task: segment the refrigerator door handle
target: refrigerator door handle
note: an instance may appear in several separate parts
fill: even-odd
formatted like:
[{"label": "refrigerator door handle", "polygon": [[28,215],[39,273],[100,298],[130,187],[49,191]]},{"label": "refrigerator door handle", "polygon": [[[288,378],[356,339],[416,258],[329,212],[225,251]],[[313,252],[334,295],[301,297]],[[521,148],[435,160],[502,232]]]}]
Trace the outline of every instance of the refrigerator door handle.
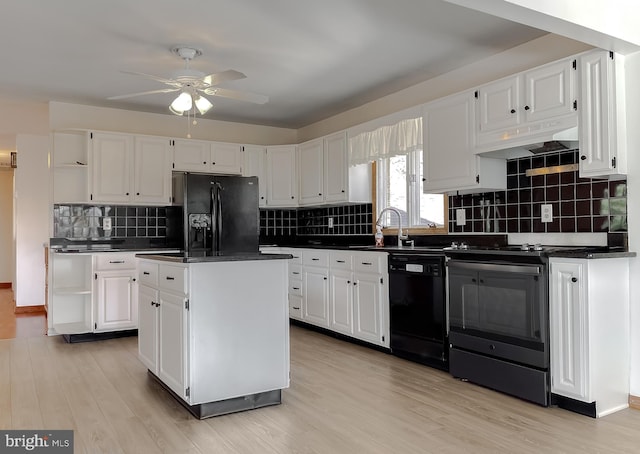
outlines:
[{"label": "refrigerator door handle", "polygon": [[220,242],[222,230],[221,201],[221,186],[219,182],[214,182],[211,188],[211,213],[212,243],[213,254],[219,252],[220,248]]}]

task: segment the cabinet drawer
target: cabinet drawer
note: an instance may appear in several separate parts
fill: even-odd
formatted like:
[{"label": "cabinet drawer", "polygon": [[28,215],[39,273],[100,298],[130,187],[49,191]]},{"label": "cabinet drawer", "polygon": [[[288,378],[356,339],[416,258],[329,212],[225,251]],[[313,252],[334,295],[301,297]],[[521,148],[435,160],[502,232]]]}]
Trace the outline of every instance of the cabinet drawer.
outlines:
[{"label": "cabinet drawer", "polygon": [[300,280],[302,277],[302,269],[300,265],[289,264],[289,280],[296,279]]},{"label": "cabinet drawer", "polygon": [[352,270],[353,264],[353,254],[349,252],[337,251],[331,251],[330,256],[330,268],[333,269],[348,270],[348,271]]},{"label": "cabinet drawer", "polygon": [[328,267],[329,255],[328,251],[320,250],[308,249],[303,250],[302,259],[304,266]]},{"label": "cabinet drawer", "polygon": [[289,295],[289,314],[290,318],[294,318],[300,320],[302,319],[302,297],[293,295]]},{"label": "cabinet drawer", "polygon": [[187,284],[188,280],[188,272],[187,268],[178,266],[161,264],[159,267],[159,273],[158,277],[159,281],[159,287],[162,289],[181,294],[187,294],[188,292]]},{"label": "cabinet drawer", "polygon": [[372,273],[379,274],[387,272],[386,268],[387,264],[386,255],[379,253],[375,253],[362,253],[354,254],[354,263],[353,267],[354,271],[359,272]]},{"label": "cabinet drawer", "polygon": [[136,269],[136,264],[135,253],[114,253],[106,252],[108,253],[95,254],[95,266],[98,271],[108,270],[131,269]]},{"label": "cabinet drawer", "polygon": [[294,248],[289,248],[287,249],[281,249],[281,253],[288,254],[290,254],[294,257],[289,260],[290,265],[291,264],[302,265],[302,249]]},{"label": "cabinet drawer", "polygon": [[295,295],[302,296],[302,280],[296,279],[298,280],[289,280],[289,284],[288,293],[291,295]]},{"label": "cabinet drawer", "polygon": [[138,266],[139,274],[139,280],[141,284],[156,288],[158,287],[158,264],[149,262],[141,261]]}]

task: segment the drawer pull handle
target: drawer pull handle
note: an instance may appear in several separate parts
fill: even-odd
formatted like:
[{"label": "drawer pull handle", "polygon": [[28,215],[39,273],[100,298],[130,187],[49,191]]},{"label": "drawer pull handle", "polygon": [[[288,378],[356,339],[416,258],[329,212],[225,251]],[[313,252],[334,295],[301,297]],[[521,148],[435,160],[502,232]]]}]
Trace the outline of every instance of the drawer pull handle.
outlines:
[{"label": "drawer pull handle", "polygon": [[370,266],[374,264],[371,262],[362,262],[361,261],[362,265],[365,265]]},{"label": "drawer pull handle", "polygon": [[168,276],[167,275],[166,280],[175,280],[175,278],[170,276]]},{"label": "drawer pull handle", "polygon": [[150,273],[146,271],[145,272],[144,270],[143,275],[150,275]]},{"label": "drawer pull handle", "polygon": [[109,263],[114,264],[122,264],[126,262],[123,260],[119,260],[117,261],[109,261]]},{"label": "drawer pull handle", "polygon": [[297,275],[301,274],[298,272],[294,272],[296,271],[292,272],[292,274]]},{"label": "drawer pull handle", "polygon": [[300,307],[295,307],[294,305],[293,309],[296,310],[300,310]]},{"label": "drawer pull handle", "polygon": [[336,260],[337,263],[345,263],[345,260]]},{"label": "drawer pull handle", "polygon": [[312,261],[319,261],[319,258],[312,258]]},{"label": "drawer pull handle", "polygon": [[291,287],[295,290],[299,290],[301,288],[297,287]]}]

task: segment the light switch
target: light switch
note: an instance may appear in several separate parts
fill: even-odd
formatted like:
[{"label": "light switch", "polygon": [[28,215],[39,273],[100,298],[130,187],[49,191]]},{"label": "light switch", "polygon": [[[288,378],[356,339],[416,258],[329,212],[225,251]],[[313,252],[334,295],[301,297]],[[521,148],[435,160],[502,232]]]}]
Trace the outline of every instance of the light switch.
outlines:
[{"label": "light switch", "polygon": [[456,225],[459,226],[464,226],[466,223],[466,216],[465,209],[456,209]]},{"label": "light switch", "polygon": [[333,217],[329,217],[328,220],[328,228],[333,228],[334,226],[334,221]]},{"label": "light switch", "polygon": [[103,219],[102,226],[103,230],[111,230],[112,226],[112,221],[110,217],[103,217]]}]

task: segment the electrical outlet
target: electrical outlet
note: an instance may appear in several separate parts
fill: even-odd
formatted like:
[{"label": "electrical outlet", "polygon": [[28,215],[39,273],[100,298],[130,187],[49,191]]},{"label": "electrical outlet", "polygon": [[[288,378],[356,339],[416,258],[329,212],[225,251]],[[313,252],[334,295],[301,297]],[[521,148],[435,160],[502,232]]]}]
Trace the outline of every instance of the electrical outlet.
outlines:
[{"label": "electrical outlet", "polygon": [[541,206],[541,222],[543,223],[547,223],[552,222],[553,218],[553,209],[551,204],[544,204],[542,205]]},{"label": "electrical outlet", "polygon": [[333,228],[334,226],[334,221],[333,217],[329,217],[328,220],[328,228]]},{"label": "electrical outlet", "polygon": [[466,216],[465,209],[456,209],[456,225],[459,226],[464,226],[466,223]]},{"label": "electrical outlet", "polygon": [[110,217],[103,217],[103,219],[102,226],[103,230],[111,230],[112,226],[112,221]]}]

